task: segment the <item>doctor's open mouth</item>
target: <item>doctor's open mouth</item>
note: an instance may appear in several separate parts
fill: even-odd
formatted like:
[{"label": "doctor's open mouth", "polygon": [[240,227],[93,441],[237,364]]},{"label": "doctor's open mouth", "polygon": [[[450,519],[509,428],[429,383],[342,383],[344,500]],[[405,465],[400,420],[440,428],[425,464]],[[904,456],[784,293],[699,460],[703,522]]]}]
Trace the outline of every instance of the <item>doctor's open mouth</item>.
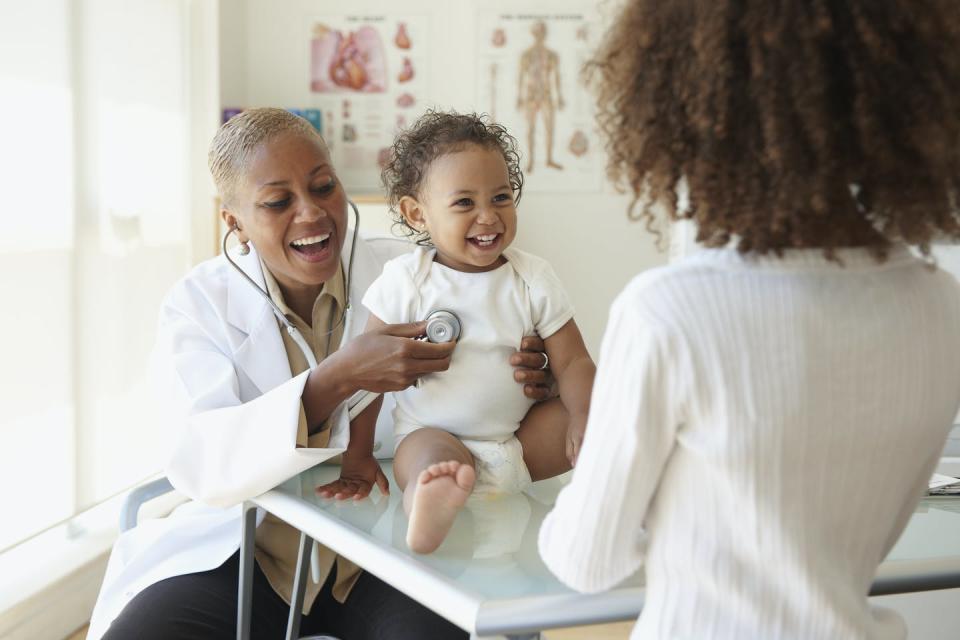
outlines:
[{"label": "doctor's open mouth", "polygon": [[330,239],[332,234],[328,232],[309,236],[292,241],[289,246],[302,257],[307,260],[312,261],[322,260],[327,255],[330,244]]}]

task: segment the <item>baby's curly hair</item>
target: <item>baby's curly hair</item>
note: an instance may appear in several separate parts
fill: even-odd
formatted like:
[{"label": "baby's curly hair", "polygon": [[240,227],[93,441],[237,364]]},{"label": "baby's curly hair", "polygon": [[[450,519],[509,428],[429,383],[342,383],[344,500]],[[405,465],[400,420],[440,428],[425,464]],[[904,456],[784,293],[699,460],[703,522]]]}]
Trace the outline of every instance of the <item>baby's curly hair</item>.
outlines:
[{"label": "baby's curly hair", "polygon": [[398,208],[399,201],[405,196],[418,197],[431,165],[438,158],[449,153],[459,151],[470,145],[478,145],[485,148],[498,150],[502,154],[507,167],[509,179],[514,195],[514,202],[518,204],[522,193],[523,179],[516,139],[501,125],[494,122],[485,114],[448,112],[429,110],[410,127],[399,134],[393,144],[389,160],[383,168],[381,176],[396,231],[414,239],[419,244],[430,244],[429,233],[412,228],[403,217]]},{"label": "baby's curly hair", "polygon": [[[933,239],[960,240],[960,54],[960,12],[956,3],[915,0],[631,0],[584,71],[597,93],[598,123],[608,145],[610,178],[634,193],[629,215],[658,230],[665,221],[689,217],[697,222],[699,243],[722,247],[733,239],[741,252],[776,253],[791,247],[822,247],[829,258],[839,246],[866,246],[882,261],[892,242],[906,241],[928,256]],[[676,190],[686,182],[690,206],[681,205]]]}]

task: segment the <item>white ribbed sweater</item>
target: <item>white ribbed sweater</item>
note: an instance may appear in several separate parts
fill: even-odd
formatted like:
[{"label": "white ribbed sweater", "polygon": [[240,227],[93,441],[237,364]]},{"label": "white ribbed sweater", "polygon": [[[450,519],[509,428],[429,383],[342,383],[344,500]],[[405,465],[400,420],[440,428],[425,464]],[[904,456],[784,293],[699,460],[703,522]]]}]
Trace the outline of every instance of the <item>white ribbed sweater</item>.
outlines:
[{"label": "white ribbed sweater", "polygon": [[563,490],[540,532],[540,552],[547,565],[563,582],[583,592],[609,588],[645,564],[647,587],[645,605],[633,638],[904,638],[904,624],[894,613],[870,608],[866,595],[877,568],[906,525],[936,463],[960,401],[960,290],[951,275],[929,269],[902,247],[879,265],[864,250],[840,250],[841,268],[814,250],[786,251],[784,257],[747,258],[727,249],[701,251],[675,265],[640,274],[614,302],[599,362],[586,438],[571,484]]}]

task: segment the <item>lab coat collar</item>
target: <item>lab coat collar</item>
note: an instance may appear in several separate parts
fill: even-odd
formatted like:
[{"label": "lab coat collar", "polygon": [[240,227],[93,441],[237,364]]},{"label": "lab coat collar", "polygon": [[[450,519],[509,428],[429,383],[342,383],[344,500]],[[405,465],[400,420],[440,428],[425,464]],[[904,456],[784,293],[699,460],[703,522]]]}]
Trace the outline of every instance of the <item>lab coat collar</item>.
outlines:
[{"label": "lab coat collar", "polygon": [[[241,339],[235,347],[234,361],[263,393],[290,379],[292,375],[281,336],[279,322],[266,300],[232,267],[228,265],[228,277],[227,321],[241,333]],[[366,244],[361,235],[358,239],[352,274],[348,275],[348,306],[359,304],[359,298],[369,284],[379,275],[380,265],[372,251]],[[238,265],[266,292],[266,284],[260,261],[253,246],[245,257],[234,249],[230,255]],[[354,230],[350,228],[341,255],[344,274],[348,274],[348,269]],[[354,326],[356,314],[348,311],[345,321],[344,341],[356,334],[358,328]]]},{"label": "lab coat collar", "polygon": [[[269,304],[233,267],[228,265],[227,321],[242,334],[234,352],[234,362],[250,379],[263,394],[291,378],[291,371],[283,344],[277,319]],[[266,292],[266,284],[256,251],[251,245],[251,251],[246,255],[240,255],[236,249],[232,250],[231,257],[262,290]]]}]

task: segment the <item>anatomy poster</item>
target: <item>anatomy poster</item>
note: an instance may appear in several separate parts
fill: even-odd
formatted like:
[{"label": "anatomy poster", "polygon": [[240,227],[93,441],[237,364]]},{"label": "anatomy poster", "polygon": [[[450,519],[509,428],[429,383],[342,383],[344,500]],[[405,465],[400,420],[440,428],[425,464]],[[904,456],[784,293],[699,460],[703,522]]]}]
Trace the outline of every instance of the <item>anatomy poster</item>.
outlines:
[{"label": "anatomy poster", "polygon": [[477,110],[486,111],[517,138],[521,151],[526,190],[535,191],[597,192],[602,188],[605,159],[599,147],[595,128],[591,95],[584,88],[579,72],[592,50],[597,24],[580,13],[518,13],[478,13]]},{"label": "anatomy poster", "polygon": [[379,170],[388,157],[388,151],[397,130],[410,124],[422,110],[430,86],[426,76],[428,58],[427,33],[428,20],[422,16],[372,15],[351,15],[312,17],[309,43],[310,69],[309,87],[312,105],[323,112],[323,133],[328,142],[340,178],[351,192],[380,193]]}]

